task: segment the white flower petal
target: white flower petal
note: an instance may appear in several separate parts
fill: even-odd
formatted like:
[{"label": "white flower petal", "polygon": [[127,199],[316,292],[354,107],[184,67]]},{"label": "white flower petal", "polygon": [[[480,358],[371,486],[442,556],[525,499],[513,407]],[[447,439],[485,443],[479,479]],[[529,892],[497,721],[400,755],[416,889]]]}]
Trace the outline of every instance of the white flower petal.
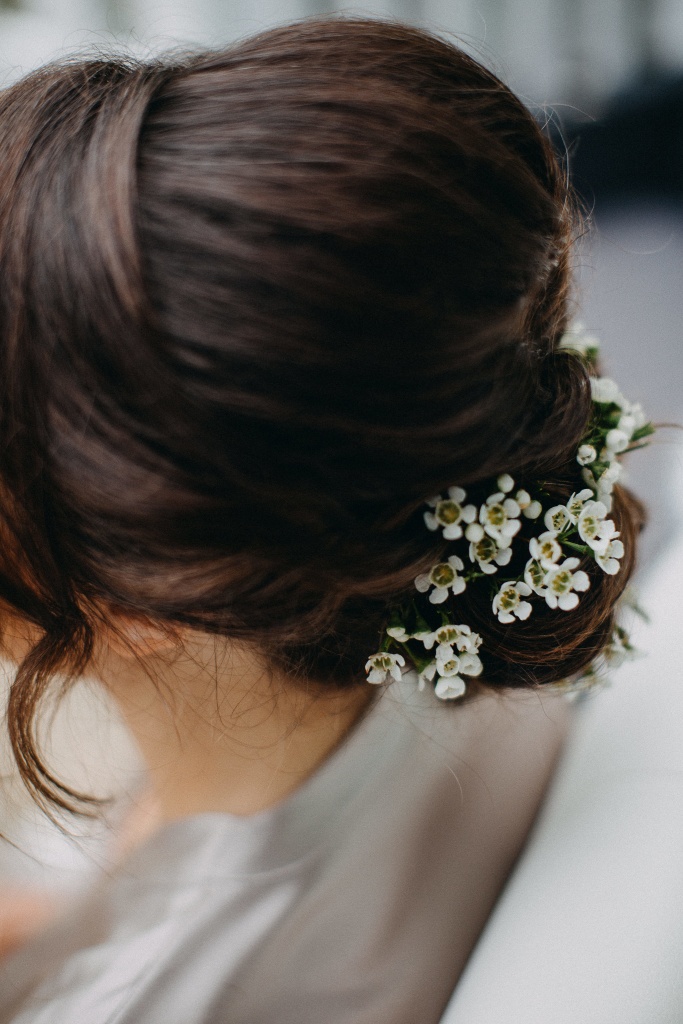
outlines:
[{"label": "white flower petal", "polygon": [[427,527],[430,531],[434,531],[438,529],[439,525],[440,525],[436,517],[433,512],[428,511],[423,514],[424,521]]},{"label": "white flower petal", "polygon": [[514,488],[514,479],[508,474],[506,473],[501,475],[497,479],[497,486],[501,492],[508,493]]},{"label": "white flower petal", "polygon": [[448,596],[448,588],[435,587],[429,595],[429,601],[433,604],[439,604],[445,602]]},{"label": "white flower petal", "polygon": [[430,573],[424,573],[415,578],[414,584],[419,593],[425,593],[430,588],[431,584]]},{"label": "white flower petal", "polygon": [[524,620],[528,619],[530,615],[532,610],[532,605],[528,602],[524,601],[519,604],[515,610],[515,614],[520,620]]},{"label": "white flower petal", "polygon": [[521,512],[521,508],[515,499],[511,498],[506,498],[502,504],[507,516],[511,518],[515,518],[519,516]]},{"label": "white flower petal", "polygon": [[462,508],[461,518],[467,523],[472,523],[476,519],[477,515],[477,510],[476,505],[470,504]]},{"label": "white flower petal", "polygon": [[613,558],[609,558],[602,563],[603,571],[609,575],[616,575],[619,571],[621,567],[620,562]]},{"label": "white flower petal", "polygon": [[460,656],[460,669],[463,674],[474,676],[479,676],[484,668],[480,659],[476,654],[470,653],[465,653]]},{"label": "white flower petal", "polygon": [[582,466],[588,465],[594,462],[597,457],[597,451],[591,444],[584,444],[579,447],[576,460]]},{"label": "white flower petal", "polygon": [[527,507],[523,509],[523,515],[529,519],[536,519],[542,514],[542,505],[538,500],[534,500]]},{"label": "white flower petal", "polygon": [[578,605],[579,601],[578,595],[571,591],[559,596],[558,602],[560,609],[567,611],[574,609]]},{"label": "white flower petal", "polygon": [[386,629],[386,633],[393,638],[399,641],[404,641],[409,639],[409,635],[406,631],[404,626],[400,626],[398,627],[389,627]]},{"label": "white flower petal", "polygon": [[468,540],[473,543],[479,542],[484,536],[485,532],[482,526],[478,523],[472,523],[465,529],[465,535]]},{"label": "white flower petal", "polygon": [[448,494],[450,499],[461,506],[466,497],[466,491],[460,487],[456,486],[448,487]]},{"label": "white flower petal", "polygon": [[442,534],[445,540],[457,540],[463,536],[463,531],[458,522],[444,527]]},{"label": "white flower petal", "polygon": [[592,377],[590,381],[591,387],[591,396],[593,401],[600,404],[620,404],[619,400],[623,401],[623,396],[621,396],[618,386],[614,381],[608,378],[598,378]]},{"label": "white flower petal", "polygon": [[455,699],[463,695],[466,690],[466,683],[458,676],[446,678],[440,677],[435,689],[435,693],[438,698],[443,699]]},{"label": "white flower petal", "polygon": [[577,591],[581,592],[586,591],[590,588],[590,580],[588,576],[583,570],[572,573],[572,588]]},{"label": "white flower petal", "polygon": [[570,515],[566,507],[558,504],[549,509],[545,514],[544,519],[544,523],[549,531],[556,533],[560,533],[571,521]]},{"label": "white flower petal", "polygon": [[629,436],[618,428],[614,428],[608,432],[605,439],[605,443],[607,447],[611,452],[618,453],[622,452],[629,446]]}]

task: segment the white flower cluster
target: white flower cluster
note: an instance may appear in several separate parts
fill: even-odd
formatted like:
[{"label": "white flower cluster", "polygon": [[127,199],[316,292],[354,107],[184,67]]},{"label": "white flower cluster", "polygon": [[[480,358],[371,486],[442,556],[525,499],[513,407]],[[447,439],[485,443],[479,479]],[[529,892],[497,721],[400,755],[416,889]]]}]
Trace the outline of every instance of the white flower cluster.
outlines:
[{"label": "white flower cluster", "polygon": [[571,701],[577,700],[587,693],[602,689],[610,685],[610,671],[619,667],[626,661],[639,657],[639,652],[632,645],[628,634],[622,626],[616,625],[612,633],[609,643],[591,663],[587,668],[578,675],[544,686],[544,690],[561,693]]},{"label": "white flower cluster", "polygon": [[[409,634],[403,627],[389,627],[386,634],[402,643],[412,640],[419,640],[428,652],[435,648],[433,657],[426,660],[418,675],[418,689],[423,690],[427,682],[433,683],[437,698],[452,699],[462,696],[466,689],[466,683],[462,676],[476,677],[481,673],[483,668],[478,652],[481,645],[481,636],[471,630],[470,626],[444,623],[433,631],[421,629]],[[387,655],[379,654],[372,657],[378,660]],[[378,678],[370,681],[383,681]]]},{"label": "white flower cluster", "polygon": [[597,437],[579,447],[576,460],[582,467],[582,474],[585,481],[595,492],[598,499],[611,511],[613,487],[620,479],[622,468],[617,457],[627,450],[633,443],[652,431],[640,403],[632,403],[624,398],[615,382],[609,378],[591,377],[591,399],[609,419],[607,427],[597,431]]},{"label": "white flower cluster", "polygon": [[[526,620],[532,612],[532,604],[526,599],[535,594],[544,599],[549,607],[568,611],[578,606],[580,593],[589,589],[590,583],[587,573],[579,568],[580,558],[567,556],[562,544],[574,533],[603,571],[609,574],[617,573],[625,550],[604,502],[595,499],[593,490],[587,488],[572,495],[566,504],[552,506],[543,517],[544,531],[528,541],[528,557],[522,578],[504,581],[493,598],[492,608],[500,623],[512,623],[515,619]],[[514,498],[505,496],[514,490],[514,480],[507,473],[497,479],[498,490],[488,496],[479,509],[476,519],[468,512],[469,522],[464,531],[464,538],[469,541],[469,560],[481,574],[491,575],[510,562],[513,552],[513,541],[521,527],[520,515],[535,520],[543,510],[539,501],[532,501],[527,491],[517,489]],[[458,595],[466,589],[468,578],[463,559],[455,554],[414,579],[417,592],[428,593],[431,604],[443,604],[451,594]],[[459,488],[460,510],[466,494]],[[470,572],[469,580],[477,578]]]},{"label": "white flower cluster", "polygon": [[[517,486],[508,472],[497,477],[495,489],[482,501],[468,501],[467,491],[459,486],[450,486],[445,494],[428,499],[424,520],[429,531],[440,531],[445,541],[462,543],[458,554],[451,554],[414,579],[417,592],[427,597],[428,606],[440,606],[463,593],[471,584],[483,585],[485,579],[500,573],[500,584],[491,592],[492,612],[502,625],[529,619],[536,601],[544,601],[547,607],[567,612],[577,607],[581,594],[590,589],[590,575],[580,567],[582,557],[592,559],[606,575],[618,574],[625,549],[610,515],[613,490],[621,475],[619,456],[654,431],[639,404],[628,402],[610,378],[590,377],[594,414],[576,455],[586,487],[573,494],[566,503],[546,507],[547,492],[542,481],[533,482],[528,490]],[[482,638],[466,625],[451,625],[443,608],[428,614],[425,606],[413,602],[405,620],[413,624],[409,630],[400,616],[393,618],[383,648],[400,644],[418,671],[419,690],[432,683],[439,698],[453,699],[466,693],[465,676],[476,677],[483,671],[479,653]],[[382,683],[401,678],[405,657],[384,649],[367,660],[368,681]],[[577,325],[564,335],[558,347],[575,352],[592,368],[598,352],[598,341]],[[620,658],[619,639],[614,639],[599,663]],[[596,668],[592,667],[578,686],[593,684]],[[422,615],[440,618],[442,623],[434,629]],[[503,572],[514,558],[515,575]]]}]

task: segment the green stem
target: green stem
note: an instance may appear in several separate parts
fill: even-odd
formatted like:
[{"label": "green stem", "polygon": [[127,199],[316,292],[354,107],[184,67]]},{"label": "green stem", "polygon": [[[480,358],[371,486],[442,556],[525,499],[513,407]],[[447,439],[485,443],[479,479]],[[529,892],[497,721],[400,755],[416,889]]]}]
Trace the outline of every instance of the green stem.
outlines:
[{"label": "green stem", "polygon": [[562,545],[568,547],[573,550],[579,552],[583,554],[588,554],[590,550],[589,546],[575,543],[567,540],[562,540]]}]

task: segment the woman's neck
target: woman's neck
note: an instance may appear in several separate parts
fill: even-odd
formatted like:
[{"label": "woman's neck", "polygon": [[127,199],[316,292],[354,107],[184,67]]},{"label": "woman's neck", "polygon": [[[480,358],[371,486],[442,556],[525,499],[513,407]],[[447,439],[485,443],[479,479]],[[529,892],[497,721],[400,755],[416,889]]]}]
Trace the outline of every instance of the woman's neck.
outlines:
[{"label": "woman's neck", "polygon": [[136,660],[110,651],[97,673],[116,700],[148,766],[153,795],[162,822],[204,812],[226,812],[246,816],[273,806],[301,785],[341,741],[370,704],[375,690],[369,686],[331,693],[293,683],[286,677],[267,671],[248,649],[195,633],[172,659],[158,655]]}]

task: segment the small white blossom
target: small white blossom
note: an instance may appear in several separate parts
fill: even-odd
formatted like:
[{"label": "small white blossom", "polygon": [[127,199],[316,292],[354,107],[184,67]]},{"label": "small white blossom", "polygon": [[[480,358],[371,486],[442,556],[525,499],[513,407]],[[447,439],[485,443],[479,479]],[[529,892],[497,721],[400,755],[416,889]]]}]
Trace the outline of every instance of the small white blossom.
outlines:
[{"label": "small white blossom", "polygon": [[386,634],[399,642],[405,642],[413,637],[407,632],[404,626],[391,626],[386,629]]},{"label": "small white blossom", "polygon": [[418,674],[418,690],[422,692],[425,688],[426,682],[432,682],[436,674],[437,669],[436,662],[432,661]]},{"label": "small white blossom", "polygon": [[586,573],[582,571],[574,572],[579,563],[579,558],[569,558],[548,572],[545,579],[546,591],[544,596],[548,605],[553,609],[558,607],[563,610],[567,611],[576,607],[579,602],[578,594],[574,591],[582,592],[589,589],[590,582]]},{"label": "small white blossom", "polygon": [[541,596],[545,596],[545,583],[546,571],[536,559],[530,559],[526,564],[524,572],[524,580],[533,592]]},{"label": "small white blossom", "polygon": [[479,521],[487,535],[494,539],[500,548],[506,548],[510,546],[512,539],[520,529],[521,525],[519,518],[521,510],[517,502],[513,499],[505,496],[504,492],[500,491],[489,496],[480,508],[479,515]]},{"label": "small white blossom", "polygon": [[571,523],[571,516],[566,506],[558,504],[549,509],[545,514],[544,520],[547,530],[559,534]]},{"label": "small white blossom", "polygon": [[481,674],[483,667],[482,663],[478,655],[470,652],[464,652],[459,655],[460,668],[460,672],[465,675],[469,675],[475,677]]},{"label": "small white blossom", "polygon": [[507,565],[512,557],[512,547],[501,548],[491,536],[483,536],[479,541],[470,543],[469,556],[472,562],[478,563],[480,570],[486,574],[492,574],[497,571],[497,567]]},{"label": "small white blossom", "polygon": [[415,579],[415,587],[419,592],[424,593],[434,588],[429,595],[429,601],[434,604],[442,603],[447,599],[449,591],[456,595],[462,593],[466,587],[466,581],[458,573],[464,569],[464,564],[458,556],[452,555],[446,562],[438,563],[428,573],[422,574]]},{"label": "small white blossom", "polygon": [[585,332],[585,329],[582,323],[578,322],[568,328],[568,329],[562,336],[558,344],[558,349],[562,350],[569,349],[583,356],[595,354],[599,351],[600,343],[598,338]]},{"label": "small white blossom", "polygon": [[620,560],[624,554],[624,546],[621,540],[617,539],[611,539],[604,549],[594,550],[594,556],[596,561],[600,566],[604,572],[610,575],[615,575],[620,569]]},{"label": "small white blossom", "polygon": [[436,677],[435,694],[441,699],[454,699],[463,695],[466,690],[466,684],[459,674],[460,670],[460,660],[457,656],[447,660],[432,661],[418,676],[418,689],[423,690],[427,682],[432,682]]},{"label": "small white blossom", "polygon": [[483,666],[477,654],[467,653],[456,655],[441,654],[437,652],[435,663],[437,679],[435,689],[435,695],[441,699],[452,699],[463,695],[466,689],[466,684],[461,675],[477,676],[481,673]]},{"label": "small white blossom", "polygon": [[611,510],[613,488],[620,478],[622,471],[622,467],[619,461],[613,460],[597,480],[597,497],[606,505],[608,512]]},{"label": "small white blossom", "polygon": [[609,464],[596,481],[592,473],[588,468],[584,468],[582,472],[584,480],[593,488],[597,498],[605,504],[608,512],[612,509],[612,494],[615,483],[620,479],[622,468],[620,463],[615,459],[609,463]]},{"label": "small white blossom", "polygon": [[507,582],[502,585],[498,593],[493,600],[493,610],[501,623],[512,623],[516,617],[521,620],[527,619],[532,611],[532,607],[530,603],[521,599],[532,594],[532,589],[524,582]]},{"label": "small white blossom", "polygon": [[529,551],[533,560],[539,563],[542,569],[546,571],[556,567],[556,565],[563,553],[562,548],[556,537],[555,531],[547,531],[536,538],[532,538],[529,543]]},{"label": "small white blossom", "polygon": [[629,444],[630,440],[630,436],[625,432],[617,428],[613,428],[607,434],[605,438],[605,444],[608,454],[611,456],[625,451]]},{"label": "small white blossom", "polygon": [[466,683],[459,675],[452,676],[439,676],[435,689],[435,695],[441,700],[456,699],[464,695],[466,691]]},{"label": "small white blossom", "polygon": [[607,513],[607,506],[602,501],[588,501],[584,507],[578,519],[578,531],[582,540],[595,551],[604,551],[608,544],[616,535],[614,521],[606,519]]},{"label": "small white blossom", "polygon": [[399,681],[401,678],[401,669],[405,664],[405,660],[401,655],[387,652],[378,652],[370,657],[366,663],[365,670],[368,675],[368,682],[374,684],[381,684],[394,680]]},{"label": "small white blossom", "polygon": [[587,501],[592,501],[594,497],[594,491],[588,488],[584,488],[580,492],[572,494],[566,506],[572,524],[576,525],[579,517]]},{"label": "small white blossom", "polygon": [[606,663],[610,668],[619,668],[626,660],[631,660],[637,657],[638,653],[631,644],[628,635],[625,630],[618,626],[614,630],[609,643],[603,651],[603,656]]},{"label": "small white blossom", "polygon": [[643,428],[648,422],[647,418],[642,407],[641,403],[625,403],[624,407],[624,412],[617,425],[618,429],[622,430],[631,437],[634,432]]},{"label": "small white blossom", "polygon": [[582,444],[578,450],[576,461],[582,466],[588,465],[594,462],[597,457],[597,452],[594,446],[589,444]]},{"label": "small white blossom", "polygon": [[448,488],[448,498],[435,497],[426,502],[433,507],[433,511],[424,512],[425,523],[430,530],[435,531],[443,526],[443,538],[449,540],[456,540],[462,537],[463,533],[462,523],[470,523],[476,518],[477,512],[476,508],[473,504],[465,505],[466,493],[464,489],[455,486]]},{"label": "small white blossom", "polygon": [[541,514],[542,508],[540,502],[531,499],[530,493],[523,489],[519,489],[514,497],[522,513],[526,518],[535,519]]},{"label": "small white blossom", "polygon": [[506,494],[513,490],[514,484],[514,479],[508,474],[507,473],[500,475],[497,479],[498,490]]},{"label": "small white blossom", "polygon": [[426,649],[431,649],[434,643],[438,644],[436,655],[452,657],[455,649],[461,653],[477,654],[483,638],[477,633],[472,631],[470,627],[464,624],[456,625],[444,624],[424,639],[424,645]]},{"label": "small white blossom", "polygon": [[614,381],[608,378],[602,378],[590,377],[591,395],[593,402],[600,404],[618,404],[621,408],[625,403],[625,399],[621,394],[617,385]]}]

